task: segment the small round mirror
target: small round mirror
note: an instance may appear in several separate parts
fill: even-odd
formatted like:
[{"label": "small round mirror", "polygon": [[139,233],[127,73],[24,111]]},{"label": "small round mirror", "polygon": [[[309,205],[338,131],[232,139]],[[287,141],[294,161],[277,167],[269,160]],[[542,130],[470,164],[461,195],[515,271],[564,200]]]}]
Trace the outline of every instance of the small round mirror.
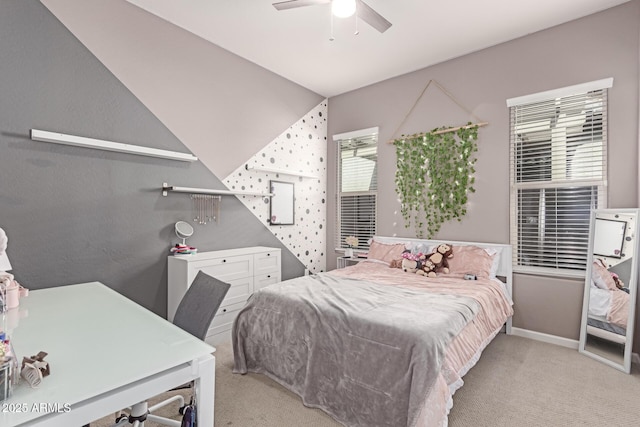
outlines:
[{"label": "small round mirror", "polygon": [[192,236],[194,231],[193,227],[188,223],[184,221],[178,221],[175,225],[175,232],[177,236],[182,240],[182,244],[185,245],[186,243],[186,239]]}]

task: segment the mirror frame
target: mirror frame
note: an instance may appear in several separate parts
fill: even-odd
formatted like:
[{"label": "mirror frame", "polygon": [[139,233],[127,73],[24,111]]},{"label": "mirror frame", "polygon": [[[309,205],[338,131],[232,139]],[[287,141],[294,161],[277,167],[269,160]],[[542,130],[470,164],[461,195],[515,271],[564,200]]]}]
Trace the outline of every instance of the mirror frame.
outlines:
[{"label": "mirror frame", "polygon": [[295,225],[295,185],[291,182],[270,180],[270,192],[273,194],[270,199],[269,221],[270,225]]},{"label": "mirror frame", "polygon": [[[637,289],[638,283],[638,258],[640,255],[638,242],[640,235],[638,232],[640,209],[632,208],[628,208],[618,209],[613,208],[609,209],[596,209],[592,210],[590,220],[590,227],[588,249],[588,257],[584,288],[583,303],[579,344],[579,352],[583,354],[624,372],[630,373],[631,367]],[[621,364],[595,353],[590,351],[586,348],[588,311],[590,300],[590,295],[592,268],[594,257],[594,240],[596,219],[599,214],[605,214],[610,216],[618,214],[635,216],[632,224],[633,248],[633,258],[629,280],[629,283],[626,284],[629,289],[629,301],[627,323],[623,361]]]}]

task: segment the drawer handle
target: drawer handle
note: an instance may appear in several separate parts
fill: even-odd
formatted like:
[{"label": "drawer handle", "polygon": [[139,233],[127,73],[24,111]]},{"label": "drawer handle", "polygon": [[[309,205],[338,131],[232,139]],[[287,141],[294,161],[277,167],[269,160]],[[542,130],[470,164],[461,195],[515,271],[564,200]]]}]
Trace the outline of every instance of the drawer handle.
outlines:
[{"label": "drawer handle", "polygon": [[222,262],[224,263],[228,260],[225,259],[224,258]]},{"label": "drawer handle", "polygon": [[223,311],[223,313],[227,311],[227,309],[225,308],[221,311]]},{"label": "drawer handle", "polygon": [[268,253],[267,252],[267,256],[270,256],[272,254]]},{"label": "drawer handle", "polygon": [[269,275],[267,275],[267,278],[271,278],[271,276]]}]

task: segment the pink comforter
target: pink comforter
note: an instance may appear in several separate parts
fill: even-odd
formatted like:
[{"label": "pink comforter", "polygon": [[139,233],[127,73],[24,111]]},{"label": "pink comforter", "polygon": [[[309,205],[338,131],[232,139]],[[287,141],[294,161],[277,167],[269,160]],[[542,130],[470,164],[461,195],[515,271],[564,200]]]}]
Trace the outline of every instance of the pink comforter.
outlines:
[{"label": "pink comforter", "polygon": [[481,352],[495,336],[513,312],[511,304],[505,295],[501,285],[494,280],[480,279],[473,281],[464,280],[461,276],[447,275],[431,278],[410,273],[378,263],[364,261],[350,267],[331,271],[330,274],[361,279],[383,284],[442,293],[470,296],[479,302],[481,309],[477,315],[449,345],[440,375],[431,393],[427,396],[422,415],[416,426],[430,427],[447,425],[447,415],[453,403],[452,396],[463,383],[462,376],[478,361]]},{"label": "pink comforter", "polygon": [[629,310],[629,294],[621,290],[617,289],[612,291],[611,292],[611,306],[607,317],[607,321],[626,329]]}]

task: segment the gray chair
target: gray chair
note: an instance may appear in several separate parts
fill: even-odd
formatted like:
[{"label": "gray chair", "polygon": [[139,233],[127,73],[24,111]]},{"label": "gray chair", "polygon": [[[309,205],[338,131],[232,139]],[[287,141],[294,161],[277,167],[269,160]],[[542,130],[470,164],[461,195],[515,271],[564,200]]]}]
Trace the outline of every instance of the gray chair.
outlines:
[{"label": "gray chair", "polygon": [[[229,289],[231,285],[199,271],[178,306],[174,318],[173,323],[199,339],[204,340],[209,327]],[[123,426],[131,424],[135,427],[143,426],[145,420],[168,426],[181,427],[181,422],[151,414],[155,411],[175,401],[180,402],[180,414],[184,410],[185,404],[183,396],[177,395],[150,407],[145,401],[132,406],[128,414],[122,413],[116,415],[116,422],[114,426]]]}]

